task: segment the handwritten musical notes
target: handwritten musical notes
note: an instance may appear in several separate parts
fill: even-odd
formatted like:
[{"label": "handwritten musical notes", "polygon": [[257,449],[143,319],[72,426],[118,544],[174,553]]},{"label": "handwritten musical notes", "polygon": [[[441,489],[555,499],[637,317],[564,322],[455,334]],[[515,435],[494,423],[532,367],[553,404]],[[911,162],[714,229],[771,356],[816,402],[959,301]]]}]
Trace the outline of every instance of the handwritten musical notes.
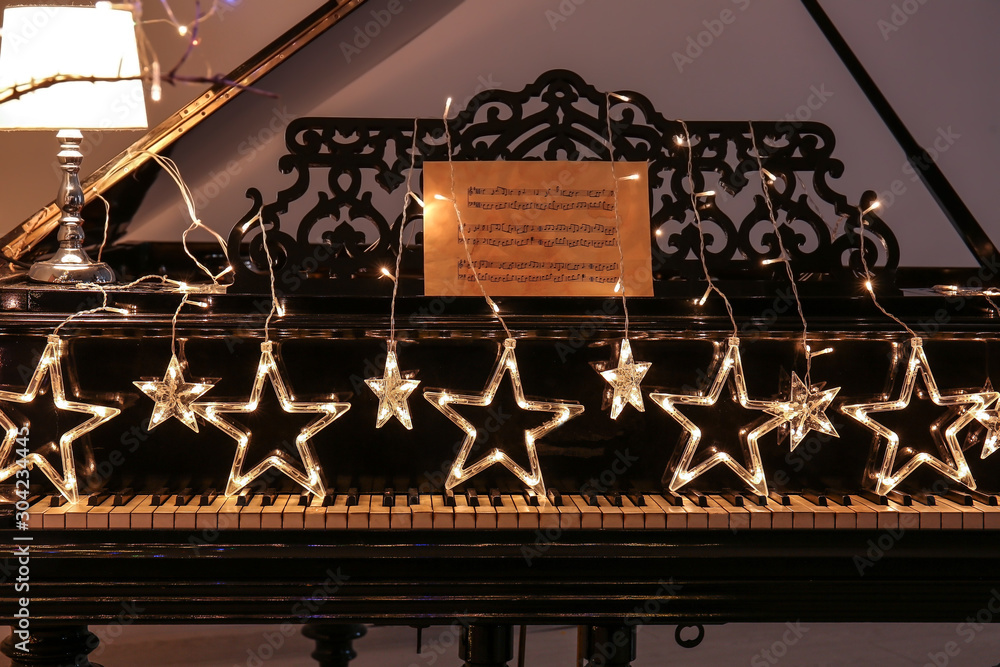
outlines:
[{"label": "handwritten musical notes", "polygon": [[[508,162],[454,162],[455,193],[475,271],[490,296],[614,296],[619,276],[619,255],[615,237],[615,191],[609,162],[560,162],[554,161]],[[474,296],[480,294],[463,245],[452,200],[451,173],[447,162],[427,162],[424,166],[424,228],[425,294],[441,296]],[[618,199],[626,285],[629,296],[652,296],[651,261],[646,164],[621,162],[614,166],[618,181]]]}]

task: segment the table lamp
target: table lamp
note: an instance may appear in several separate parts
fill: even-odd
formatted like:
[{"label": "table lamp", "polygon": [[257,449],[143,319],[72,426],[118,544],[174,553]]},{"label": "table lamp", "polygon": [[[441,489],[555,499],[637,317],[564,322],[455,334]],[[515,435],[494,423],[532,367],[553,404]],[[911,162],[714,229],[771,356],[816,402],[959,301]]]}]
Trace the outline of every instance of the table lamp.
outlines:
[{"label": "table lamp", "polygon": [[31,279],[48,283],[111,282],[115,280],[114,271],[106,264],[93,261],[83,249],[84,234],[80,214],[84,204],[84,193],[80,185],[79,170],[84,156],[80,150],[83,130],[144,129],[147,125],[143,88],[133,17],[130,11],[112,9],[110,2],[97,2],[95,6],[29,6],[9,7],[4,10],[0,56],[0,91],[14,87],[37,86],[34,90],[0,105],[0,130],[56,130],[61,147],[58,158],[63,173],[57,203],[62,213],[58,232],[59,248],[52,258],[34,263],[28,274]]}]

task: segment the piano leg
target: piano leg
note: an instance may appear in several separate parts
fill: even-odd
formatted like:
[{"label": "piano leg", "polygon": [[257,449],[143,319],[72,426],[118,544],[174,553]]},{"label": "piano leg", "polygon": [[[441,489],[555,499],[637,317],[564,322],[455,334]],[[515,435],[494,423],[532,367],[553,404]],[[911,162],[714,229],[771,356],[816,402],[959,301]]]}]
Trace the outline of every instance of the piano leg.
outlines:
[{"label": "piano leg", "polygon": [[355,624],[311,623],[304,625],[302,632],[304,636],[316,641],[316,650],[310,655],[318,662],[321,667],[348,667],[349,662],[358,656],[352,645],[353,641],[364,636],[367,631],[364,625]]},{"label": "piano leg", "polygon": [[508,625],[469,624],[463,626],[459,645],[460,657],[464,662],[464,667],[506,667],[509,660],[513,659],[513,628]]},{"label": "piano leg", "polygon": [[636,656],[636,626],[616,625],[590,625],[581,627],[582,642],[585,653],[585,659],[584,666],[589,667],[629,667]]},{"label": "piano leg", "polygon": [[76,667],[102,667],[89,661],[87,656],[100,645],[97,636],[89,632],[86,625],[69,625],[65,626],[33,626],[26,646],[26,651],[16,645],[22,641],[14,634],[4,640],[0,647],[0,651],[11,659],[10,667],[62,667],[69,665]]}]

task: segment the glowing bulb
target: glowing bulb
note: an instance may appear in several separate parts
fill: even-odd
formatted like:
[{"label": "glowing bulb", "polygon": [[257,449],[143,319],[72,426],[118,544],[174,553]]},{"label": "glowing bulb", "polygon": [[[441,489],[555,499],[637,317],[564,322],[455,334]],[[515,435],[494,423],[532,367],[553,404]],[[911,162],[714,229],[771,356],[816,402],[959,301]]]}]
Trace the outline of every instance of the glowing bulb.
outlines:
[{"label": "glowing bulb", "polygon": [[776,176],[766,169],[762,167],[761,171],[771,184],[777,181]]},{"label": "glowing bulb", "polygon": [[444,116],[447,117],[449,113],[451,104],[452,104],[452,98],[448,97],[446,101],[444,113]]},{"label": "glowing bulb", "polygon": [[634,181],[639,180],[640,176],[638,173],[627,176],[622,177],[617,180],[626,181]]},{"label": "glowing bulb", "polygon": [[872,211],[873,210],[878,209],[881,205],[879,201],[875,199],[870,206],[863,211],[862,216]]},{"label": "glowing bulb", "polygon": [[624,102],[630,102],[630,98],[626,96],[619,94],[611,92],[612,93],[608,93],[610,96],[618,99]]},{"label": "glowing bulb", "polygon": [[387,267],[381,267],[380,270],[381,274],[391,280],[395,280],[395,279],[393,275],[389,270]]},{"label": "glowing bulb", "polygon": [[675,135],[674,138],[675,144],[679,146],[683,146],[687,143],[684,137],[680,135]]},{"label": "glowing bulb", "polygon": [[621,292],[623,287],[622,282],[620,279],[616,282],[614,289],[615,294],[616,293],[620,293]]},{"label": "glowing bulb", "polygon": [[188,33],[188,27],[185,25],[181,25],[177,27],[178,34],[183,37],[187,35]]},{"label": "glowing bulb", "polygon": [[450,201],[454,202],[454,200],[439,193],[434,194],[434,199],[446,201]]},{"label": "glowing bulb", "polygon": [[695,196],[699,198],[716,196],[714,195],[717,193],[713,190],[709,190],[709,191],[700,192],[695,194]]},{"label": "glowing bulb", "polygon": [[422,199],[414,193],[410,192],[409,195],[421,208],[425,208],[425,205]]},{"label": "glowing bulb", "polygon": [[866,289],[870,292],[874,291],[873,290],[873,285],[871,281],[869,280],[870,281],[865,281],[864,285]]}]

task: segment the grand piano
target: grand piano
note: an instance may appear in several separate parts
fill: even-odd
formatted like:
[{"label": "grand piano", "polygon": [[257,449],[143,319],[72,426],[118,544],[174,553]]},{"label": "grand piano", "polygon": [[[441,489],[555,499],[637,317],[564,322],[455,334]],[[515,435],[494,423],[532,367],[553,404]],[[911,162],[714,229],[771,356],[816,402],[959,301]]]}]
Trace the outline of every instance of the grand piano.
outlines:
[{"label": "grand piano", "polygon": [[[504,665],[511,660],[514,626],[577,623],[586,664],[629,665],[639,624],[676,624],[678,641],[698,643],[706,625],[743,621],[960,621],[988,612],[1000,580],[1000,431],[990,360],[1000,352],[995,248],[932,162],[920,172],[980,266],[932,270],[903,267],[890,213],[880,218],[871,190],[854,199],[836,191],[836,180],[852,167],[836,158],[834,130],[817,122],[671,121],[638,90],[607,95],[568,70],[551,70],[513,90],[487,89],[443,119],[303,117],[289,123],[276,169],[292,178],[272,199],[247,181],[246,214],[232,222],[225,253],[212,243],[190,243],[193,258],[221,279],[208,285],[179,243],[120,243],[161,168],[141,158],[127,176],[117,167],[143,149],[164,154],[243,91],[217,85],[85,183],[110,201],[112,238],[103,254],[121,279],[108,287],[33,284],[11,263],[0,287],[0,407],[4,428],[2,620],[13,628],[2,649],[15,665],[86,665],[97,640],[86,625],[122,623],[293,623],[315,639],[321,665],[347,665],[366,623],[428,626],[460,623],[459,657],[468,665]],[[425,296],[421,178],[424,161],[606,160],[613,157],[648,164],[653,296],[629,298],[633,358],[649,363],[640,400],[611,419],[608,385],[597,372],[621,353],[624,314],[618,297],[497,297],[509,335],[483,298]],[[518,465],[535,470],[525,440],[542,422],[517,393],[584,408],[534,442],[544,489],[495,464],[453,485],[456,457],[467,440],[474,458],[501,447]],[[393,418],[376,429],[379,398],[365,384],[386,366],[393,284],[381,271],[399,259],[394,351],[421,383],[408,400],[412,429]],[[324,5],[230,77],[247,86],[363,4],[354,0]],[[28,262],[53,250],[58,209],[51,205],[1,240],[6,256]],[[921,157],[917,146],[814,1],[803,0],[910,156]],[[151,422],[150,388],[166,377],[172,355],[197,399],[192,410]],[[471,433],[424,392],[483,396],[514,338],[519,380],[504,372],[489,402],[460,406]],[[789,401],[808,364],[815,406],[805,429],[764,409]],[[89,239],[100,239],[104,207],[94,201],[84,209]],[[707,293],[701,257],[731,304],[735,333],[722,298]],[[785,262],[793,273],[812,349],[807,350]],[[128,281],[149,274],[170,276],[174,283]],[[409,171],[417,198],[403,199]],[[613,124],[613,153],[603,138]]]}]

